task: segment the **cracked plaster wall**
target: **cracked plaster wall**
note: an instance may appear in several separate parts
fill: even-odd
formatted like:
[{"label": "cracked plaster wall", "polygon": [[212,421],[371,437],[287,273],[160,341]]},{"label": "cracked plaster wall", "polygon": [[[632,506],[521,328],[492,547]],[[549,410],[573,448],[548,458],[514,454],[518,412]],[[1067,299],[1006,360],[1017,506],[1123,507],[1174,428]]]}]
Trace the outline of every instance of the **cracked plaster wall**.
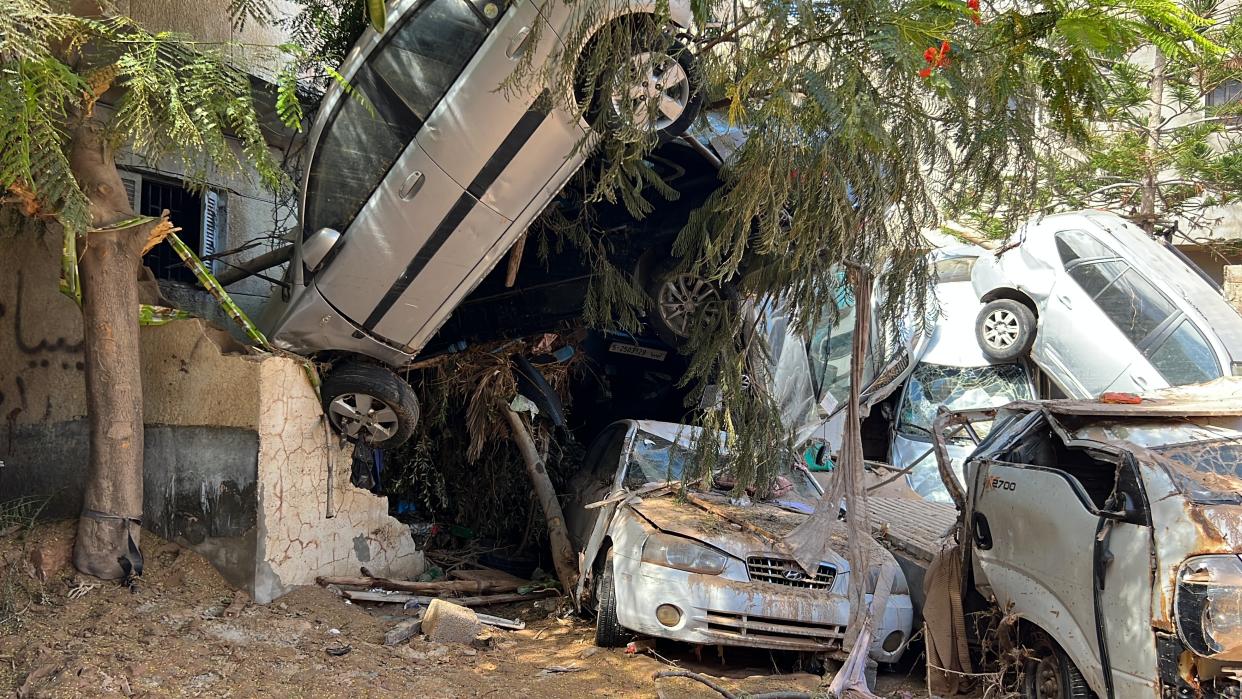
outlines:
[{"label": "cracked plaster wall", "polygon": [[[328,432],[317,397],[298,362],[285,358],[269,358],[262,362],[259,405],[260,463],[284,463],[285,467],[261,469],[259,475],[260,504],[259,521],[260,572],[256,577],[255,599],[269,599],[280,594],[285,586],[311,583],[316,575],[357,575],[362,564],[377,574],[412,578],[424,569],[423,554],[415,549],[408,528],[387,515],[387,498],[378,498],[349,484],[351,454],[338,446],[338,438]],[[328,483],[328,462],[333,472],[331,488]]]},{"label": "cracked plaster wall", "polygon": [[[257,601],[267,601],[296,585],[313,584],[317,575],[357,574],[361,564],[384,576],[421,573],[424,563],[405,526],[387,515],[387,501],[349,485],[349,455],[329,445],[317,399],[299,362],[289,358],[247,356],[224,332],[193,320],[142,330],[142,354],[147,438],[145,515],[152,529],[179,538],[214,562],[232,583],[248,589]],[[81,316],[73,302],[58,292],[59,240],[40,231],[0,230],[0,418],[0,501],[22,495],[54,495],[55,515],[71,516],[79,510],[87,456]],[[193,522],[222,513],[230,518],[254,516],[254,527],[241,536],[221,536],[215,522],[195,527]],[[333,517],[327,517],[328,453],[333,462]],[[222,499],[249,499],[251,503],[216,507]],[[200,501],[203,507],[189,512],[186,504]],[[240,445],[258,443],[258,455]],[[187,532],[206,529],[202,537]]]}]

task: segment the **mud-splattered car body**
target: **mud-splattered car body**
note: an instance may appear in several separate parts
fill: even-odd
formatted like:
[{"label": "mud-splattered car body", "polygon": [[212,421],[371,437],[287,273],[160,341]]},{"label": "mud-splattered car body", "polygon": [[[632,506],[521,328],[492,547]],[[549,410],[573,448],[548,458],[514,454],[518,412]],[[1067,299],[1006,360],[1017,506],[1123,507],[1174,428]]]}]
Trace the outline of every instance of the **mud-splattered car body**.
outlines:
[{"label": "mud-splattered car body", "polygon": [[1227,377],[1210,383],[1154,392],[1137,404],[1108,404],[1095,401],[1018,402],[1001,409],[945,418],[992,420],[996,426],[966,463],[967,487],[962,517],[971,534],[975,588],[1029,632],[1038,629],[1050,636],[1093,692],[1101,697],[1237,696],[1242,687],[1242,463],[1242,379]]},{"label": "mud-splattered car body", "polygon": [[[790,470],[780,493],[763,502],[739,503],[723,492],[689,492],[683,497],[673,489],[651,490],[657,483],[678,479],[701,431],[691,426],[647,421],[621,421],[607,428],[589,449],[585,464],[572,484],[576,500],[565,508],[569,528],[583,552],[579,596],[597,605],[595,589],[607,565],[614,581],[616,618],[622,628],[632,632],[685,642],[839,654],[849,617],[848,587],[851,571],[847,559],[833,552],[824,558],[814,575],[803,572],[775,542],[807,518],[822,493],[804,469]],[[882,618],[878,622],[870,657],[883,663],[898,660],[909,638],[914,613],[904,577],[899,573]],[[876,544],[869,558],[875,570],[892,556]],[[836,551],[846,551],[844,528],[833,533]]]}]

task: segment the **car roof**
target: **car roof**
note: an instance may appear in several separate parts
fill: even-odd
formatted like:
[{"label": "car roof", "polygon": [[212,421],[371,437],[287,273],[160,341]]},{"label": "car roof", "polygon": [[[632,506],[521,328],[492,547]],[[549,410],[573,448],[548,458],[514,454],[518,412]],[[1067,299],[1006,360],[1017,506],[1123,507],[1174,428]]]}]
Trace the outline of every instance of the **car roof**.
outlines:
[{"label": "car roof", "polygon": [[982,306],[970,281],[940,283],[934,288],[939,309],[939,315],[930,340],[919,362],[945,366],[966,367],[986,366],[995,363],[982,351],[975,333],[975,320]]}]

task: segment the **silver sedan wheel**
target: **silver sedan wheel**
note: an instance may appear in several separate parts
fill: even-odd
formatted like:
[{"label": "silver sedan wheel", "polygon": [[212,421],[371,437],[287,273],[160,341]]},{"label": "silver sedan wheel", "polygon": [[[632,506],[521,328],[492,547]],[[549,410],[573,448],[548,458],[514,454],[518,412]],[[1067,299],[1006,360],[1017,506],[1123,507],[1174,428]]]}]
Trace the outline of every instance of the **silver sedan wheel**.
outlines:
[{"label": "silver sedan wheel", "polygon": [[683,273],[671,277],[660,286],[657,302],[657,309],[664,324],[680,337],[689,337],[692,323],[697,313],[702,309],[701,319],[708,324],[713,326],[720,316],[722,299],[719,292],[713,284],[693,274]]},{"label": "silver sedan wheel", "polygon": [[1011,347],[1018,341],[1021,330],[1019,318],[1009,310],[999,308],[994,310],[985,317],[983,324],[983,339],[991,349],[999,351],[1005,350]]},{"label": "silver sedan wheel", "polygon": [[392,437],[396,433],[399,421],[396,413],[387,403],[370,395],[359,393],[347,393],[334,397],[329,406],[329,418],[335,428],[351,438],[365,437],[365,441],[374,444],[382,442]]},{"label": "silver sedan wheel", "polygon": [[613,87],[612,106],[618,116],[630,119],[633,126],[642,131],[657,131],[667,128],[681,118],[691,102],[691,84],[686,70],[673,56],[658,52],[645,52],[634,56]]}]

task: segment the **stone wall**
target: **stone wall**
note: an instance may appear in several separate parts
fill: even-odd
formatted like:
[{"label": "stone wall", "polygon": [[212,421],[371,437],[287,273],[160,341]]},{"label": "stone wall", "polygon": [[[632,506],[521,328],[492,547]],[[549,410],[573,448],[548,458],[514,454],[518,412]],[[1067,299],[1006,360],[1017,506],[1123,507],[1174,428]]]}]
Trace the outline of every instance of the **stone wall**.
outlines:
[{"label": "stone wall", "polygon": [[1242,265],[1229,265],[1224,268],[1224,281],[1223,290],[1226,300],[1230,302],[1239,313],[1242,313]]},{"label": "stone wall", "polygon": [[[387,501],[349,485],[350,456],[326,429],[316,395],[299,360],[249,353],[224,332],[195,320],[142,330],[144,407],[146,416],[144,497],[145,527],[165,537],[174,539],[205,555],[232,583],[249,591],[257,601],[268,601],[296,585],[312,584],[316,575],[356,574],[362,564],[381,574],[404,576],[421,572],[424,563],[405,526],[387,515]],[[57,292],[59,241],[33,230],[0,232],[0,417],[0,500],[25,495],[50,495],[49,516],[74,516],[80,510],[87,451],[81,317],[74,303]]]}]

